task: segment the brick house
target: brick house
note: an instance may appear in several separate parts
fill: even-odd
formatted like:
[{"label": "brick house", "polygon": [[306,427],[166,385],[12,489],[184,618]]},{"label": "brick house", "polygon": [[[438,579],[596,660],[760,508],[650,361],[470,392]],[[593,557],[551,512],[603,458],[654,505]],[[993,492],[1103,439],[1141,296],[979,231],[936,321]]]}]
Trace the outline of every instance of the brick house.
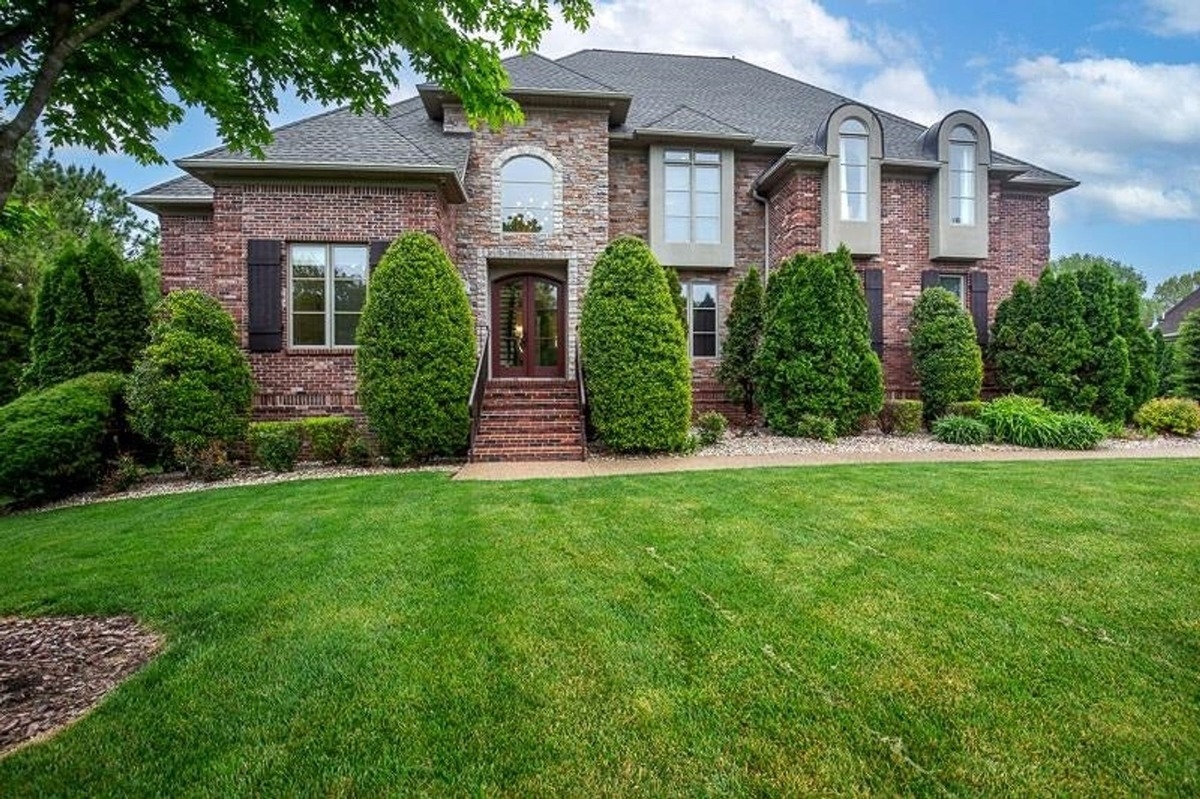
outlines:
[{"label": "brick house", "polygon": [[[554,61],[535,55],[507,60],[512,96],[524,109],[525,123],[497,132],[470,129],[457,98],[430,84],[379,118],[335,110],[279,128],[262,161],[221,147],[176,162],[187,174],[131,197],[161,219],[164,289],[199,288],[218,298],[235,317],[255,372],[259,417],[356,412],[353,336],[370,269],[390,240],[405,230],[426,230],[438,238],[460,270],[487,350],[491,392],[519,397],[532,385],[570,395],[580,303],[593,262],[609,240],[625,233],[646,239],[662,263],[677,268],[687,300],[696,405],[732,411],[713,377],[733,288],[751,264],[769,271],[794,252],[849,247],[864,280],[875,347],[882,357],[889,394],[903,395],[915,389],[908,344],[910,307],[924,286],[943,285],[961,296],[983,341],[996,306],[1019,279],[1034,280],[1049,257],[1049,197],[1077,185],[1076,181],[994,151],[985,122],[970,111],[955,111],[929,128],[736,59],[587,50]],[[567,455],[568,428],[545,454]],[[503,423],[530,441],[535,432],[508,419]]]}]

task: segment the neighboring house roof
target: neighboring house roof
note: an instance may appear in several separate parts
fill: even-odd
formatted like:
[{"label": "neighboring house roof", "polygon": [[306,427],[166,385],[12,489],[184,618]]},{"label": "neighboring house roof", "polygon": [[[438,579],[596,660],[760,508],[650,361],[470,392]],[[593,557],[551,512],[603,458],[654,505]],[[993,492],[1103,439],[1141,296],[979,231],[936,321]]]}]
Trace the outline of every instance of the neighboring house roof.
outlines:
[{"label": "neighboring house roof", "polygon": [[1165,338],[1172,339],[1178,335],[1179,328],[1185,318],[1192,312],[1200,312],[1200,287],[1165,312],[1157,327]]},{"label": "neighboring house roof", "polygon": [[[533,53],[504,61],[512,85],[508,93],[523,103],[547,97],[585,107],[609,108],[613,136],[644,138],[676,136],[728,140],[781,153],[780,164],[826,159],[818,134],[832,110],[853,100],[737,59],[599,50],[584,50],[554,61]],[[220,174],[290,174],[301,173],[398,175],[434,179],[446,186],[451,196],[461,198],[471,134],[445,132],[439,120],[448,94],[433,84],[419,86],[419,95],[393,105],[385,116],[357,115],[344,107],[277,128],[261,159],[222,146],[175,162],[195,177],[177,178],[134,195],[130,201],[153,209],[179,203],[187,196],[193,204],[212,194],[204,185]],[[884,161],[932,169],[938,166],[923,149],[927,127],[875,108],[883,128]],[[1012,182],[1057,192],[1078,185],[1073,179],[993,151],[992,171],[1007,173]]]}]

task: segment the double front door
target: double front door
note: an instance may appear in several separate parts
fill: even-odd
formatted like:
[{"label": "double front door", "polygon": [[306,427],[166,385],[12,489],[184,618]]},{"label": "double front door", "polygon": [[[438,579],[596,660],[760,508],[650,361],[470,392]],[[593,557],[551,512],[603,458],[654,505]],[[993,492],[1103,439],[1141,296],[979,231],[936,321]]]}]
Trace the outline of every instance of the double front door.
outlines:
[{"label": "double front door", "polygon": [[520,275],[497,280],[492,287],[492,331],[493,353],[492,374],[498,377],[562,377],[565,373],[565,292],[561,282],[539,275]]}]

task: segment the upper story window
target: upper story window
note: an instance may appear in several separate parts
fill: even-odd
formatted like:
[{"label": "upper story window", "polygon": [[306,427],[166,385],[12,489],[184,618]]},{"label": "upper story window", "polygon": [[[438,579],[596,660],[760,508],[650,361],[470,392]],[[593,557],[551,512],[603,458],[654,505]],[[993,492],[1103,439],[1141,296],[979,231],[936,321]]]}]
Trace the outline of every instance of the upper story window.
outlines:
[{"label": "upper story window", "polygon": [[839,157],[841,200],[841,219],[845,221],[864,222],[868,220],[868,148],[869,130],[863,122],[856,118],[848,118],[839,126]]},{"label": "upper story window", "polygon": [[663,155],[665,212],[664,217],[664,239],[668,243],[717,244],[721,242],[721,153],[716,151],[673,149],[666,149]]},{"label": "upper story window", "polygon": [[368,247],[360,245],[320,244],[292,244],[289,249],[290,305],[290,341],[292,346],[313,347],[339,347],[355,345],[356,332],[366,297],[368,273]]},{"label": "upper story window", "polygon": [[957,125],[951,132],[949,143],[949,158],[950,177],[949,208],[951,223],[955,225],[975,225],[976,185],[977,136],[971,128],[965,125]]},{"label": "upper story window", "polygon": [[554,170],[545,160],[532,156],[518,156],[506,161],[501,170],[501,225],[504,232],[522,232],[545,233],[550,232],[553,226],[554,186]]},{"label": "upper story window", "polygon": [[686,302],[689,338],[689,355],[694,358],[709,358],[717,356],[718,322],[718,292],[716,283],[704,281],[687,281],[680,284]]}]

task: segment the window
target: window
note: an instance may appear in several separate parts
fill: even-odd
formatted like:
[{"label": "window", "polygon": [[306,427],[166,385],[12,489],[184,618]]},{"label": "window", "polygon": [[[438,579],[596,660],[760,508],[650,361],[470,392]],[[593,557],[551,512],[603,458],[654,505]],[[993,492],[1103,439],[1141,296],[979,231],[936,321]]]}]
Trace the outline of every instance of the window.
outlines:
[{"label": "window", "polygon": [[289,249],[291,312],[291,345],[308,347],[353,346],[367,291],[368,247],[360,245],[294,244]]},{"label": "window", "polygon": [[959,299],[960,303],[963,302],[965,295],[965,279],[963,275],[959,274],[940,274],[938,277],[938,285],[953,294]]},{"label": "window", "polygon": [[841,193],[841,219],[845,221],[864,222],[868,220],[868,127],[860,120],[853,117],[844,121],[839,128],[839,158]]},{"label": "window", "polygon": [[950,189],[949,194],[951,223],[957,225],[975,225],[976,191],[976,155],[977,137],[972,129],[964,125],[959,125],[952,130],[949,144],[950,166]]},{"label": "window", "polygon": [[719,244],[721,239],[721,153],[713,151],[668,149],[664,152],[665,240],[669,243]]},{"label": "window", "polygon": [[686,303],[689,334],[689,355],[694,358],[711,358],[717,356],[717,287],[715,283],[700,281],[688,281],[682,283],[682,290]]},{"label": "window", "polygon": [[541,159],[533,156],[518,156],[506,161],[501,170],[501,225],[504,232],[520,232],[549,233],[553,228],[554,181],[553,167]]}]

